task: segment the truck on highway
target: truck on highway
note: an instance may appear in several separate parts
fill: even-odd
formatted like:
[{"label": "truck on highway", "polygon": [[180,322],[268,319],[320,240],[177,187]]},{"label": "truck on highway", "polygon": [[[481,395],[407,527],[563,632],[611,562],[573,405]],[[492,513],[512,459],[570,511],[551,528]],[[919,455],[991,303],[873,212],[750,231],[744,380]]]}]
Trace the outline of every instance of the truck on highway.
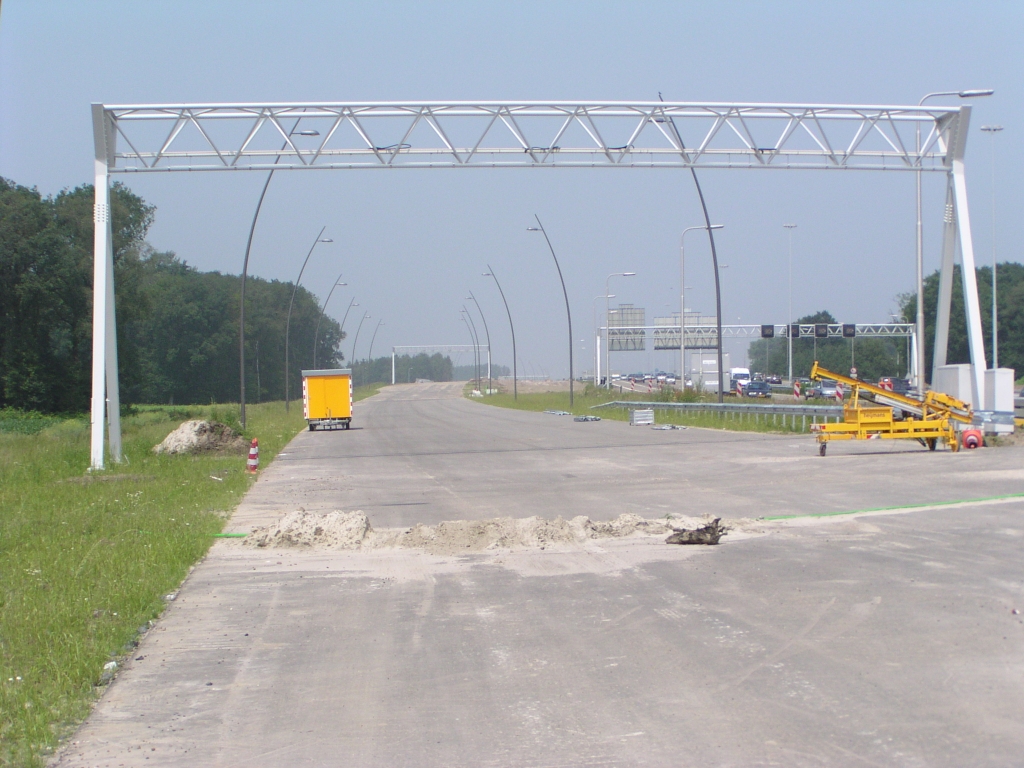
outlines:
[{"label": "truck on highway", "polygon": [[327,369],[323,370],[302,370],[302,386],[304,417],[307,421],[309,431],[320,429],[350,428],[352,417],[352,369]]}]

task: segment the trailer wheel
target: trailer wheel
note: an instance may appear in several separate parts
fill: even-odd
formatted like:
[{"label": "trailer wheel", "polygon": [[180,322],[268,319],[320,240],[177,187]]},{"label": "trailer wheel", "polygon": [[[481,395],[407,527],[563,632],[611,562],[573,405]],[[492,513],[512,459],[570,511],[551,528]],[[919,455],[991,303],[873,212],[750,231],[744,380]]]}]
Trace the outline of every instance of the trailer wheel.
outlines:
[{"label": "trailer wheel", "polygon": [[822,442],[819,447],[819,456],[825,457],[824,456],[826,455],[827,444],[826,442]]}]

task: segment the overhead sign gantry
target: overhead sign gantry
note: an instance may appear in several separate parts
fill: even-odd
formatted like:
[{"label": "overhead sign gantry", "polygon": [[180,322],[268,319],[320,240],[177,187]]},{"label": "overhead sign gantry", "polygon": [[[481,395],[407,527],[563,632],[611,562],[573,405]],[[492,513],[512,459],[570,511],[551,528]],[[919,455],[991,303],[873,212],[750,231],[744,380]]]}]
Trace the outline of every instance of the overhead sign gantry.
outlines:
[{"label": "overhead sign gantry", "polygon": [[[492,101],[488,102],[332,102],[216,104],[92,105],[95,151],[95,209],[91,467],[101,469],[105,461],[103,425],[109,415],[110,456],[120,462],[121,446],[108,178],[114,174],[212,171],[327,170],[415,168],[742,168],[935,172],[947,175],[947,207],[934,364],[945,364],[955,250],[959,244],[970,350],[976,393],[982,393],[985,362],[963,162],[971,107],[740,103]],[[295,132],[298,121],[310,131]],[[304,143],[315,128],[316,140]]]}]

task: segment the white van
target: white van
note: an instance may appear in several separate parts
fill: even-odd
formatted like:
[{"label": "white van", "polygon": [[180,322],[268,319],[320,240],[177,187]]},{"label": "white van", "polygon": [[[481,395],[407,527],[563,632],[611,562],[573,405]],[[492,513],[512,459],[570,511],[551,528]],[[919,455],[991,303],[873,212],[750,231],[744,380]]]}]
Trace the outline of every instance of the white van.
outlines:
[{"label": "white van", "polygon": [[743,368],[738,367],[729,369],[730,377],[730,392],[737,392],[751,380],[750,372],[748,368]]}]

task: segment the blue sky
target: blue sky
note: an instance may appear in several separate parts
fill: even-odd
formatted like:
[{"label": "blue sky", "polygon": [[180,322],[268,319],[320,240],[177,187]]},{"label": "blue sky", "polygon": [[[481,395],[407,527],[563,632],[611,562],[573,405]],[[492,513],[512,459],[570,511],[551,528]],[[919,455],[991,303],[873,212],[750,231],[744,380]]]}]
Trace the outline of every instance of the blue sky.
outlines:
[{"label": "blue sky", "polygon": [[[967,158],[971,212],[979,264],[992,262],[991,145],[979,127],[998,123],[1006,127],[996,138],[996,247],[1000,260],[1020,261],[1023,146],[1017,143],[1024,110],[1020,41],[1024,36],[1024,5],[1019,3],[881,2],[587,2],[184,2],[4,0],[0,14],[0,174],[48,194],[92,181],[89,103],[348,100],[651,100],[661,91],[667,100],[911,104],[930,91],[994,87],[995,97],[976,100]],[[678,240],[682,229],[702,222],[689,174],[666,170],[578,170],[542,174],[514,171],[278,174],[268,194],[253,248],[253,273],[290,281],[321,226],[335,243],[317,247],[302,283],[323,298],[339,271],[350,287],[337,289],[328,311],[339,319],[352,296],[375,319],[384,320],[373,349],[380,355],[393,345],[467,343],[468,335],[458,313],[471,289],[488,315],[496,362],[512,362],[500,297],[482,274],[488,261],[499,273],[516,321],[520,358],[528,373],[567,374],[564,307],[556,274],[542,239],[525,231],[539,213],[562,260],[573,313],[579,369],[592,366],[593,302],[611,272],[636,271],[638,276],[613,283],[618,299],[648,308],[648,318],[679,308]],[[704,171],[701,176],[712,218],[726,225],[719,238],[725,322],[785,322],[788,302],[786,222],[799,224],[794,236],[794,315],[828,309],[843,322],[885,321],[914,279],[914,179],[910,173]],[[238,273],[263,174],[132,176],[130,186],[159,209],[150,242],[200,268]],[[714,294],[707,242],[691,236],[687,244],[688,307],[713,312]],[[925,178],[926,270],[937,268],[943,180]],[[624,370],[675,366],[671,354],[624,354],[613,365]]]}]

